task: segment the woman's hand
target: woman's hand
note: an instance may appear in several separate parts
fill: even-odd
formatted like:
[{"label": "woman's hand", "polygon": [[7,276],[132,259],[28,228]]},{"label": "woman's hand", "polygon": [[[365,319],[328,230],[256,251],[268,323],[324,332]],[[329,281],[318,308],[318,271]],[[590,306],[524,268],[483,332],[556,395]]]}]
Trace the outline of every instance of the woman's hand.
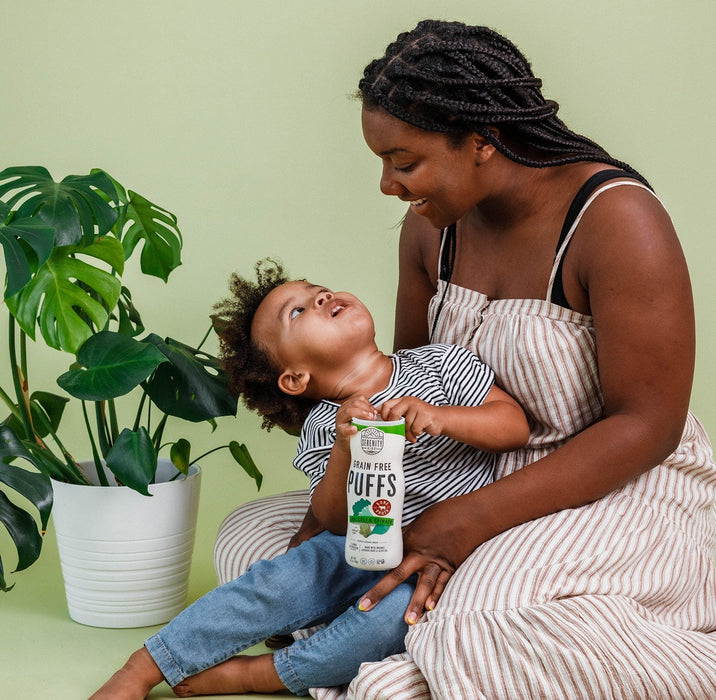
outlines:
[{"label": "woman's hand", "polygon": [[426,609],[433,610],[453,573],[474,550],[476,524],[474,514],[468,520],[471,525],[470,537],[466,536],[468,530],[463,524],[464,518],[460,517],[461,510],[458,497],[437,503],[427,509],[414,521],[403,530],[404,556],[400,565],[388,573],[364,595],[360,602],[360,609],[364,611],[371,609],[391,591],[414,574],[418,574],[417,584],[405,614],[405,621],[410,625],[415,624]]}]

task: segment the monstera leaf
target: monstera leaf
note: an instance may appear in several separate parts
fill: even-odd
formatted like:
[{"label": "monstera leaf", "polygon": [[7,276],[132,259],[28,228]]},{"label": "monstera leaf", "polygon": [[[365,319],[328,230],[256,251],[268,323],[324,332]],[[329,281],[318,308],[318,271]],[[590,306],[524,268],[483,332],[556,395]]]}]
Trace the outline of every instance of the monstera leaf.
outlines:
[{"label": "monstera leaf", "polygon": [[124,215],[132,224],[123,234],[122,241],[125,251],[125,257],[129,257],[138,243],[144,241],[140,259],[141,268],[144,273],[162,279],[166,282],[170,273],[181,264],[181,255],[182,241],[175,216],[169,212],[158,207],[137,193],[129,191],[130,198]]},{"label": "monstera leaf", "polygon": [[117,321],[117,330],[124,335],[134,337],[144,332],[145,328],[141,316],[132,299],[131,293],[126,287],[122,286],[121,291],[120,298],[116,308],[116,312],[113,316]]},{"label": "monstera leaf", "polygon": [[[8,221],[10,209],[4,202],[0,201],[0,243],[3,247],[7,276],[7,281],[4,295],[6,299],[21,290],[30,281],[33,270],[42,265],[49,257],[54,246],[54,228],[30,218],[18,219],[14,217]],[[28,247],[32,254],[28,254]]]},{"label": "monstera leaf", "polygon": [[[10,463],[13,459],[20,458],[37,467],[39,466],[32,455],[9,427],[5,425],[0,425],[0,483],[9,489],[11,493],[20,494],[40,516],[40,524],[39,528],[31,512],[24,507],[12,501],[0,489],[0,522],[10,535],[18,554],[18,562],[16,570],[20,571],[30,566],[39,557],[42,541],[52,507],[52,490],[49,479],[45,474],[31,471]],[[4,578],[4,571],[0,558],[0,590],[8,590]]]},{"label": "monstera leaf", "polygon": [[[232,441],[226,445],[211,451],[228,448],[231,455],[235,462],[240,465],[247,475],[255,481],[258,491],[262,484],[263,476],[254,461],[248,449],[245,444],[236,441]],[[184,474],[188,474],[189,467],[193,463],[191,457],[191,445],[188,440],[181,438],[171,445],[170,458],[175,467]]]},{"label": "monstera leaf", "polygon": [[11,209],[19,203],[16,213],[17,218],[32,217],[55,229],[55,244],[61,246],[91,244],[97,236],[102,236],[112,228],[118,217],[118,212],[109,202],[118,202],[113,180],[103,170],[93,170],[89,175],[81,176],[71,175],[56,183],[47,169],[38,166],[8,167],[0,173],[0,196]]},{"label": "monstera leaf", "polygon": [[118,480],[123,484],[146,496],[151,496],[148,490],[148,485],[153,481],[157,466],[157,453],[147,429],[140,426],[137,430],[124,429],[108,453],[106,460],[107,465]]},{"label": "monstera leaf", "polygon": [[146,384],[147,393],[160,410],[167,414],[195,422],[211,419],[220,416],[235,415],[237,408],[237,400],[228,390],[225,377],[216,358],[170,338],[165,341],[155,334],[150,334],[141,341],[156,346],[169,361],[159,365],[155,373]]},{"label": "monstera leaf", "polygon": [[124,265],[124,253],[120,242],[111,237],[103,237],[90,246],[79,248],[72,246],[55,248],[49,258],[20,292],[7,300],[8,307],[25,333],[31,338],[35,339],[35,325],[39,325],[44,340],[51,347],[75,353],[96,329],[103,329],[120,296],[121,281],[111,273],[82,260],[77,255],[87,256],[104,261],[120,275]]},{"label": "monstera leaf", "polygon": [[109,331],[103,331],[90,337],[80,349],[76,359],[81,366],[70,370],[56,379],[59,386],[76,398],[94,401],[108,400],[127,394],[149,376],[166,358],[154,345],[143,343],[121,334]]},{"label": "monstera leaf", "polygon": [[129,190],[128,196],[121,184],[112,180],[120,202],[119,217],[115,230],[124,247],[126,260],[130,257],[138,243],[143,242],[140,258],[140,265],[143,273],[162,279],[166,282],[170,273],[181,264],[181,251],[183,243],[176,216],[170,212],[158,206],[137,193]]},{"label": "monstera leaf", "polygon": [[[29,405],[35,434],[43,439],[52,431],[57,431],[65,408],[70,399],[43,391],[35,391],[29,398]],[[5,422],[17,435],[28,439],[24,425],[15,415],[11,415]]]}]

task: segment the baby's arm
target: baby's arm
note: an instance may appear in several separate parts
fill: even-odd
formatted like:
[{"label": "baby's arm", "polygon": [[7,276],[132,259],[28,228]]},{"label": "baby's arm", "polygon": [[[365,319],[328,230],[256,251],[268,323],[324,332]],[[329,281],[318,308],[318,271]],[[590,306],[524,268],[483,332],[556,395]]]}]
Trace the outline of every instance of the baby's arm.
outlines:
[{"label": "baby's arm", "polygon": [[350,464],[350,436],[358,430],[351,423],[351,418],[378,419],[378,413],[364,396],[356,396],[348,399],[339,407],[336,416],[336,441],[331,450],[324,475],[313,491],[311,505],[314,515],[325,528],[334,534],[345,534],[347,525],[347,504],[346,485]]},{"label": "baby's arm", "polygon": [[514,399],[494,384],[482,404],[478,406],[433,405],[411,396],[391,399],[379,406],[381,420],[395,420],[405,416],[406,424],[406,439],[413,442],[424,432],[434,436],[443,435],[485,451],[496,452],[505,452],[524,446],[529,438],[529,427],[523,410]]}]

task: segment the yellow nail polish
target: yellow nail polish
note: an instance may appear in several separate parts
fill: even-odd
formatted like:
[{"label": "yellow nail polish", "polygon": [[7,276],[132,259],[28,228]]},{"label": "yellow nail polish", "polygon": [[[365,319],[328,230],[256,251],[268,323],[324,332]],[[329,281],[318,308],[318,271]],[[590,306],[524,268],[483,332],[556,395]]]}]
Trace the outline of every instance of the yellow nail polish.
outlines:
[{"label": "yellow nail polish", "polygon": [[370,600],[366,598],[363,598],[359,603],[359,610],[364,612],[366,611],[370,608],[372,604]]},{"label": "yellow nail polish", "polygon": [[414,612],[412,612],[408,615],[407,622],[410,625],[414,625],[417,621],[418,617],[417,616]]}]

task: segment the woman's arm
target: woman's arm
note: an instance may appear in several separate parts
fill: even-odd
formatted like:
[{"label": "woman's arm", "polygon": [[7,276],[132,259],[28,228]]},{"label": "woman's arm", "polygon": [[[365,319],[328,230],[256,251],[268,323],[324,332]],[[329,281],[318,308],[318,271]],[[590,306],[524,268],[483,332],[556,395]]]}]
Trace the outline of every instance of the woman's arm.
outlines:
[{"label": "woman's arm", "polygon": [[599,499],[662,462],[678,445],[688,409],[694,359],[694,330],[691,291],[685,260],[668,215],[649,192],[625,185],[602,194],[587,211],[565,262],[565,291],[573,306],[587,307],[594,320],[598,367],[604,401],[604,417],[548,456],[480,490],[433,505],[405,530],[405,561],[367,593],[362,608],[369,608],[412,573],[419,572],[419,582],[405,618],[415,622],[426,604],[433,606],[453,572],[480,544],[516,525],[568,508],[577,507]]}]

